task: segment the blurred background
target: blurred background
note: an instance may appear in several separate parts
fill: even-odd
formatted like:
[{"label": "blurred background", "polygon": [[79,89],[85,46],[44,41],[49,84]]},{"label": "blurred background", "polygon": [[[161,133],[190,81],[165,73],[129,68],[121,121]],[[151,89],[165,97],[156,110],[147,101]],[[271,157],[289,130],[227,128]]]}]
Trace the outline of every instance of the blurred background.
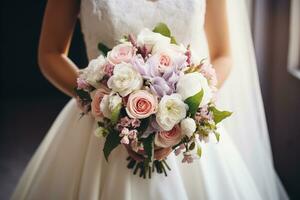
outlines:
[{"label": "blurred background", "polygon": [[[0,86],[1,91],[0,138],[0,199],[8,199],[25,167],[57,115],[69,99],[57,90],[41,75],[37,63],[37,49],[44,8],[46,4],[45,0],[36,1],[32,0],[22,1],[15,1],[3,0],[1,4],[1,22],[0,26],[1,54],[0,61],[1,65]],[[300,0],[247,0],[247,4],[252,28],[261,86],[265,107],[273,152],[275,167],[292,200],[300,198],[300,144],[300,89]],[[72,60],[80,67],[84,67],[87,63],[86,55],[79,22],[74,35],[70,53]]]}]

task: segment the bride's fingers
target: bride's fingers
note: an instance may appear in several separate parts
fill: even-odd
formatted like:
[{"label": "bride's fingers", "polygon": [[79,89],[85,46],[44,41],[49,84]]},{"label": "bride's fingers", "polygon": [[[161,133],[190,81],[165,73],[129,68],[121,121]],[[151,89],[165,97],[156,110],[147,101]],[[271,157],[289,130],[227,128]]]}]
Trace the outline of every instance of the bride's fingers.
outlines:
[{"label": "bride's fingers", "polygon": [[172,148],[170,147],[168,148],[163,148],[155,150],[154,154],[154,158],[157,160],[161,160],[168,156],[172,151]]}]

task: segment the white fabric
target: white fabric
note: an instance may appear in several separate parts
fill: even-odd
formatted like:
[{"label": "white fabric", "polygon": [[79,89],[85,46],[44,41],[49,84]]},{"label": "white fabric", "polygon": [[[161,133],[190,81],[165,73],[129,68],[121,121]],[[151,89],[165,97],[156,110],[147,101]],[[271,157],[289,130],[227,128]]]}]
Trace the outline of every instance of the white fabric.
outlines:
[{"label": "white fabric", "polygon": [[[71,100],[61,112],[27,167],[17,187],[12,199],[81,199],[85,200],[112,199],[138,200],[143,199],[203,199],[218,200],[222,199],[265,200],[287,199],[284,189],[277,189],[281,184],[277,180],[273,167],[268,135],[257,77],[256,68],[251,39],[248,28],[245,10],[241,0],[229,0],[229,13],[235,63],[232,74],[220,92],[220,106],[234,110],[234,116],[226,122],[225,127],[220,127],[221,140],[218,144],[214,143],[203,145],[203,155],[201,159],[189,165],[181,163],[181,157],[177,157],[172,153],[168,158],[168,162],[172,170],[167,178],[161,175],[154,174],[151,180],[145,180],[133,175],[131,170],[126,169],[126,160],[127,154],[123,147],[119,147],[112,152],[108,164],[104,158],[102,152],[103,141],[92,135],[95,124],[90,116],[86,116],[79,121],[79,111],[74,100]],[[160,21],[168,25],[179,42],[190,44],[201,57],[208,57],[208,50],[204,30],[205,0],[160,0],[156,1],[138,0],[82,0],[80,16],[89,59],[95,58],[99,53],[96,46],[100,41],[111,47],[119,37],[127,33],[137,33],[144,27],[151,28]],[[242,27],[246,29],[236,29]]]}]

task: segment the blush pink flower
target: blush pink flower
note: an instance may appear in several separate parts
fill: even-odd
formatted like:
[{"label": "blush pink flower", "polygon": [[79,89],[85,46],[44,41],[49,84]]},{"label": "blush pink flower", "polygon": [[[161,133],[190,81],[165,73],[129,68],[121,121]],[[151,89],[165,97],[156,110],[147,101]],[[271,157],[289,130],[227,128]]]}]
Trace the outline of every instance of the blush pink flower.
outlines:
[{"label": "blush pink flower", "polygon": [[94,93],[92,97],[91,108],[91,112],[93,116],[97,119],[101,118],[102,116],[103,118],[103,115],[100,109],[100,104],[104,96],[109,94],[109,90],[106,88],[101,88],[97,89]]},{"label": "blush pink flower", "polygon": [[159,56],[159,69],[162,73],[163,72],[172,67],[173,61],[172,63],[172,58],[170,57],[171,56],[165,53],[160,53]]},{"label": "blush pink flower", "polygon": [[89,85],[83,78],[79,77],[78,79],[77,77],[77,87],[78,89],[87,90],[90,86]]},{"label": "blush pink flower", "polygon": [[141,119],[149,117],[150,115],[155,113],[157,110],[158,102],[156,97],[147,91],[145,90],[139,90],[130,94],[128,100],[127,104],[126,111],[129,117],[134,118]]},{"label": "blush pink flower", "polygon": [[182,134],[179,125],[175,125],[170,131],[160,131],[156,133],[155,138],[155,143],[157,146],[165,148],[173,146],[177,144],[181,141],[182,137]]},{"label": "blush pink flower", "polygon": [[136,128],[140,126],[141,122],[139,119],[135,118],[131,120],[131,126],[134,128]]},{"label": "blush pink flower", "polygon": [[122,62],[126,62],[126,63],[130,62],[135,53],[135,49],[131,43],[129,42],[125,42],[127,43],[123,43],[116,46],[109,52],[108,53],[107,58],[110,63],[114,65],[119,64]]},{"label": "blush pink flower", "polygon": [[108,62],[104,67],[104,73],[109,77],[113,75],[114,65],[112,65],[112,64]]},{"label": "blush pink flower", "polygon": [[130,132],[128,128],[123,128],[120,134],[118,135],[123,138],[121,139],[120,143],[123,144],[129,144],[129,136]]}]

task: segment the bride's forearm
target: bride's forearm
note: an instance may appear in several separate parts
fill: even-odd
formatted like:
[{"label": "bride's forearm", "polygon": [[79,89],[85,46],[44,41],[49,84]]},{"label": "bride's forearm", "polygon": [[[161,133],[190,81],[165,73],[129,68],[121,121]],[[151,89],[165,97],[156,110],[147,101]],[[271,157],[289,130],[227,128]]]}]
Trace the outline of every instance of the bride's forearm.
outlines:
[{"label": "bride's forearm", "polygon": [[76,81],[78,74],[78,69],[76,66],[66,55],[57,53],[45,53],[41,55],[40,54],[38,60],[41,71],[46,78],[55,86],[60,90],[66,94],[72,97],[74,97],[75,96],[74,89],[76,86]]},{"label": "bride's forearm", "polygon": [[217,58],[212,60],[212,64],[214,67],[215,68],[218,81],[218,83],[217,87],[220,88],[221,88],[223,84],[229,75],[232,67],[232,59],[228,56],[224,56],[222,57],[217,57]]}]

